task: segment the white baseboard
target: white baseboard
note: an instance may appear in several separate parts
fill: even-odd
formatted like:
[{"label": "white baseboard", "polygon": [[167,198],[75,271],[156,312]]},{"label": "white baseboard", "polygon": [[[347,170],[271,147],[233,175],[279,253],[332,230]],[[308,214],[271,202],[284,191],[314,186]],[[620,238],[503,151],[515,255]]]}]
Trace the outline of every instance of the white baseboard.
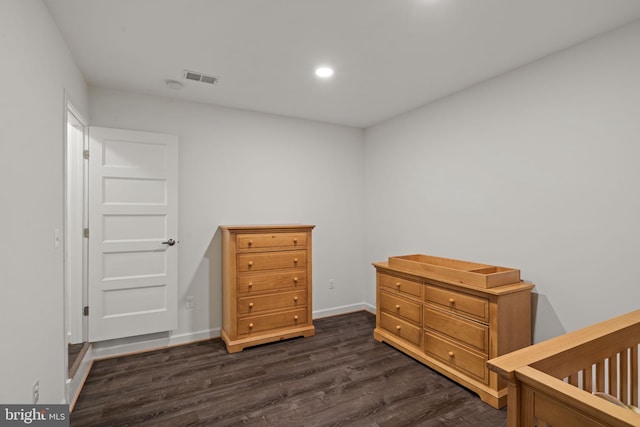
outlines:
[{"label": "white baseboard", "polygon": [[199,341],[220,337],[220,328],[214,328],[212,329],[180,334],[162,333],[122,339],[93,343],[93,350],[94,360],[114,357],[122,355],[131,354],[155,350]]},{"label": "white baseboard", "polygon": [[365,310],[374,314],[376,313],[375,307],[367,303],[363,302],[361,303],[353,304],[335,307],[329,309],[319,310],[313,311],[313,319],[318,319],[320,318],[338,315],[350,313],[352,312]]},{"label": "white baseboard", "polygon": [[[130,354],[149,351],[220,337],[220,328],[215,328],[211,329],[180,334],[163,333],[95,343],[92,344],[92,350],[93,360],[96,360]],[[371,313],[376,314],[375,306],[364,302],[360,303],[341,306],[320,310],[313,311],[313,318],[316,319],[358,311],[365,310]]]},{"label": "white baseboard", "polygon": [[70,412],[72,411],[75,404],[86,379],[88,377],[94,358],[92,350],[92,344],[89,344],[88,350],[84,353],[82,361],[73,378],[67,380],[67,399],[66,403],[70,405]]}]

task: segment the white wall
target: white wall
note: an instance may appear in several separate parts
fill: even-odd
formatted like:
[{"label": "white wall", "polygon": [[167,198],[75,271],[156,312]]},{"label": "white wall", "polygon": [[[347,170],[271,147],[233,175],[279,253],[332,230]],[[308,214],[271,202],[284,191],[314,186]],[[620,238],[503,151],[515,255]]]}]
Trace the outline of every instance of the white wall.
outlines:
[{"label": "white wall", "polygon": [[[220,326],[219,223],[314,222],[314,312],[319,316],[362,307],[362,301],[375,302],[373,268],[368,264],[392,255],[419,252],[517,267],[537,286],[536,341],[638,308],[640,292],[634,275],[639,255],[640,214],[639,167],[640,59],[637,54],[640,27],[638,23],[548,58],[362,132],[355,129],[94,88],[91,92],[90,119],[96,125],[174,133],[180,137],[180,296],[195,295],[196,310],[179,309],[179,335],[190,337],[214,332]],[[63,229],[63,88],[84,115],[88,111],[87,88],[47,10],[39,0],[1,0],[0,5],[0,51],[6,60],[0,74],[5,84],[0,101],[0,169],[2,176],[2,217],[0,327],[0,403],[30,403],[32,383],[39,377],[42,403],[58,403],[64,401],[63,248],[54,248],[54,229]],[[336,290],[327,289],[330,278],[336,279]]]},{"label": "white wall", "polygon": [[[524,279],[535,283],[538,294],[534,336],[536,342],[640,307],[640,280],[637,274],[640,256],[640,81],[640,22],[547,58],[366,130],[365,158],[366,208],[366,262],[383,260],[391,255],[422,253],[520,268]],[[368,301],[376,300],[372,284],[368,289]],[[371,284],[375,280],[371,269],[366,280]]]},{"label": "white wall", "polygon": [[[163,99],[100,88],[90,88],[90,119],[91,125],[177,134],[180,140],[179,158],[179,299],[178,329],[173,335],[190,335],[210,331],[219,333],[221,323],[220,284],[220,237],[217,227],[224,224],[308,223],[317,225],[313,233],[313,305],[314,317],[361,308],[364,300],[363,268],[363,153],[364,131],[357,129],[167,99]],[[185,310],[183,299],[189,295],[195,296],[196,309]],[[335,279],[335,289],[328,290],[329,279]]]},{"label": "white wall", "polygon": [[64,88],[68,91],[77,108],[86,112],[87,92],[85,83],[46,8],[40,0],[1,0],[0,5],[0,51],[4,60],[0,70],[0,80],[4,82],[0,99],[0,179],[2,190],[2,243],[0,247],[0,340],[0,403],[31,403],[32,386],[37,377],[40,381],[40,403],[63,403],[65,396],[63,309],[63,247],[54,248],[54,229],[63,230],[63,136]]}]

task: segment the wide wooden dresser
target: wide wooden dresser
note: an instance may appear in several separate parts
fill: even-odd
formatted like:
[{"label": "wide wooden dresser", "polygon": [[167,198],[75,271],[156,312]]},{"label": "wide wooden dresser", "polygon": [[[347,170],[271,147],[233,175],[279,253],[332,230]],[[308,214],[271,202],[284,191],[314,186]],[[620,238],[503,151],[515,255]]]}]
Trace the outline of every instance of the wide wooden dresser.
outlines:
[{"label": "wide wooden dresser", "polygon": [[376,269],[377,294],[375,339],[389,344],[478,394],[481,399],[495,408],[501,408],[507,404],[507,386],[495,372],[489,371],[487,364],[488,359],[531,345],[531,291],[534,285],[520,281],[519,270],[424,255],[390,256],[387,262],[372,263]]},{"label": "wide wooden dresser", "polygon": [[221,336],[230,353],[241,351],[246,347],[301,336],[307,337],[316,334],[312,321],[312,230],[315,225],[240,225],[219,227],[222,233],[222,325]]}]

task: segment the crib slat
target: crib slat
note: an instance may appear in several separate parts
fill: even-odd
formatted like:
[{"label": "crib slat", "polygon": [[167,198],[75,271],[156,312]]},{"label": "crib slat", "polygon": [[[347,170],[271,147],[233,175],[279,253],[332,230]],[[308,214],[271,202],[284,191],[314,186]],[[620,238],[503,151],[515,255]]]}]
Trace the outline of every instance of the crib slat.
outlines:
[{"label": "crib slat", "polygon": [[631,404],[637,407],[639,406],[639,376],[638,365],[639,361],[638,354],[638,345],[631,346],[630,359],[630,365],[631,387],[631,393],[630,398]]},{"label": "crib slat", "polygon": [[596,386],[594,391],[603,392],[605,392],[604,377],[604,373],[605,369],[604,362],[597,362],[595,366],[596,366]]},{"label": "crib slat", "polygon": [[630,383],[628,373],[628,352],[629,351],[625,350],[620,353],[620,359],[619,363],[620,371],[619,381],[620,385],[620,393],[619,400],[626,404],[630,404],[629,398],[628,387]]},{"label": "crib slat", "polygon": [[618,369],[617,355],[613,355],[613,356],[607,359],[609,363],[609,370],[608,374],[609,389],[608,393],[613,396],[619,398],[618,389]]},{"label": "crib slat", "polygon": [[588,368],[583,371],[583,388],[584,390],[589,392],[593,392],[593,384],[592,379],[593,375],[592,370],[593,372],[593,366],[589,366]]},{"label": "crib slat", "polygon": [[578,379],[579,377],[577,373],[576,374],[570,375],[568,378],[568,383],[572,385],[577,387],[578,385]]}]

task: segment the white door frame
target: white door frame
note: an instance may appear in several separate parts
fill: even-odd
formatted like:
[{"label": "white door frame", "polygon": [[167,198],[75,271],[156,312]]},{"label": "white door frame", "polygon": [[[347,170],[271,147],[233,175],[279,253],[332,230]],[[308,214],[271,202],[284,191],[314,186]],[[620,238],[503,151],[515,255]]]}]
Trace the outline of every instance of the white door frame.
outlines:
[{"label": "white door frame", "polygon": [[[83,308],[86,304],[87,274],[87,242],[82,235],[82,231],[87,225],[87,161],[82,155],[88,144],[88,123],[73,105],[67,95],[65,97],[64,149],[64,242],[65,321],[65,343],[78,343],[87,341],[87,320],[83,313]],[[69,123],[74,123],[81,128],[81,140],[73,140],[78,135],[69,135]]]},{"label": "white door frame", "polygon": [[[86,226],[86,194],[87,162],[83,156],[83,152],[86,148],[88,123],[67,99],[65,127],[65,203],[64,243],[66,308],[65,313],[67,317],[65,330],[67,342],[75,344],[87,341],[86,319],[83,315],[83,308],[86,304],[86,259],[86,240],[82,235],[82,231]],[[80,134],[73,134],[69,132],[71,123],[80,128]]]},{"label": "white door frame", "polygon": [[[65,401],[70,404],[74,403],[86,375],[90,367],[90,355],[84,358],[73,378],[69,378],[68,344],[71,337],[71,317],[75,315],[76,329],[81,329],[80,335],[82,340],[86,343],[88,336],[88,322],[87,317],[82,315],[82,309],[87,303],[87,283],[88,259],[87,254],[88,244],[87,239],[82,238],[80,244],[70,244],[71,235],[77,236],[87,224],[87,197],[88,162],[83,159],[83,151],[88,145],[88,121],[75,108],[65,89],[63,100],[63,196],[63,230],[62,234],[63,250],[63,347],[63,371],[65,375]],[[83,140],[81,144],[70,144],[68,140],[68,121],[73,121],[83,129]],[[75,171],[75,179],[69,180],[70,174],[69,163],[72,159],[81,160],[82,167]],[[81,199],[80,206],[76,203],[71,206],[72,193],[76,202]],[[70,223],[74,225],[75,232],[70,229]],[[78,180],[77,174],[81,175]]]}]

